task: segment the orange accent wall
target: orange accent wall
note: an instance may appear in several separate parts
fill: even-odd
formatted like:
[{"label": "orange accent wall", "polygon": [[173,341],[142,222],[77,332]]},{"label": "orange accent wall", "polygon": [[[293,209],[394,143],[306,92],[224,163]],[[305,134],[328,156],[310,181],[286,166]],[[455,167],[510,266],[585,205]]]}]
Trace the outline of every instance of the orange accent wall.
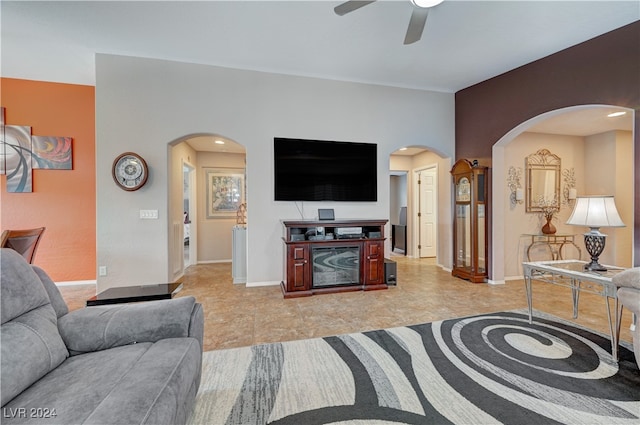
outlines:
[{"label": "orange accent wall", "polygon": [[46,230],[35,257],[34,264],[44,269],[55,282],[67,281],[96,280],[96,189],[95,166],[95,87],[5,78],[0,78],[0,103],[5,109],[5,121],[7,125],[31,125],[33,135],[52,136],[65,136],[73,138],[73,170],[33,170],[33,193],[8,193],[6,189],[6,176],[0,176],[0,226],[1,230],[31,228],[45,226]]}]

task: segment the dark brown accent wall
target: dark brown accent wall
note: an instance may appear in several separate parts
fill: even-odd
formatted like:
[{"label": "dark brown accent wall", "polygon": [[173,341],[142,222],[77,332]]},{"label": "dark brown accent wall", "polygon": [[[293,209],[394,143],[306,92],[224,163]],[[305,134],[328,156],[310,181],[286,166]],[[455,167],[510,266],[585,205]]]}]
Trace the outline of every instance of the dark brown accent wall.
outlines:
[{"label": "dark brown accent wall", "polygon": [[457,92],[455,96],[455,159],[466,158],[491,159],[493,145],[508,132],[518,125],[543,113],[575,105],[600,104],[623,106],[635,110],[634,139],[634,179],[635,183],[634,190],[634,266],[640,266],[640,166],[640,74],[640,20],[628,25]]}]

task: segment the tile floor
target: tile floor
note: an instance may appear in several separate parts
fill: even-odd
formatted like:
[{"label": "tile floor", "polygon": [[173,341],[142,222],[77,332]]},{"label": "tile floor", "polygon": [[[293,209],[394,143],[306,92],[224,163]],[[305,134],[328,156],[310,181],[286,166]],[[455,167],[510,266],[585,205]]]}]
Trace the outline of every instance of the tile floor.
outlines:
[{"label": "tile floor", "polygon": [[[177,296],[193,295],[203,305],[205,316],[204,351],[273,342],[326,336],[421,323],[456,317],[516,309],[527,309],[523,280],[510,281],[503,285],[475,284],[456,278],[436,265],[434,259],[415,259],[402,256],[392,256],[397,263],[398,284],[386,290],[318,295],[304,298],[284,299],[279,286],[247,288],[244,284],[232,284],[231,263],[205,264],[190,267],[183,278],[183,289]],[[605,304],[601,297],[589,294],[580,294],[579,319],[572,319],[571,295],[568,289],[542,283],[534,283],[533,295],[535,308],[609,335]],[[83,308],[86,299],[94,294],[95,289],[93,285],[60,288],[71,309]],[[625,310],[620,339],[630,342],[632,337],[629,328],[632,314]]]}]

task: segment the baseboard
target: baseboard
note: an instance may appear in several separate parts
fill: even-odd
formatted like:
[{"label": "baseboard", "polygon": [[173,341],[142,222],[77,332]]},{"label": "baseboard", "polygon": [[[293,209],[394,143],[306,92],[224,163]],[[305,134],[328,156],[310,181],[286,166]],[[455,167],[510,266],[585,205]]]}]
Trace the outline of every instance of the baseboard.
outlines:
[{"label": "baseboard", "polygon": [[445,265],[439,264],[436,265],[442,269],[442,270],[447,272],[450,273],[452,272],[452,269],[444,266]]},{"label": "baseboard", "polygon": [[504,278],[505,281],[518,280],[523,280],[524,278],[524,276],[509,276]]},{"label": "baseboard", "polygon": [[87,285],[96,285],[98,281],[94,280],[81,280],[79,281],[70,281],[56,282],[54,283],[58,286],[68,286]]},{"label": "baseboard", "polygon": [[197,264],[208,264],[225,263],[230,263],[233,261],[230,259],[225,259],[223,260],[212,260],[198,261]]},{"label": "baseboard", "polygon": [[272,286],[279,286],[281,282],[279,281],[263,281],[261,282],[250,282],[246,283],[246,287],[253,287]]}]

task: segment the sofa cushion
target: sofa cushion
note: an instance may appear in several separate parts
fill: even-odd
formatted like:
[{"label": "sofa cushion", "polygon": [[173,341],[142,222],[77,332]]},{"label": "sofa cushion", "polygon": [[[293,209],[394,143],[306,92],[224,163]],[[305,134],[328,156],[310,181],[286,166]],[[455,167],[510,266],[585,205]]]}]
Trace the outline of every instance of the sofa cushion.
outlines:
[{"label": "sofa cushion", "polygon": [[0,288],[2,324],[0,328],[0,373],[2,378],[0,383],[1,401],[3,406],[21,392],[62,363],[69,354],[58,331],[56,314],[39,277],[22,256],[12,250],[2,249],[0,253]]},{"label": "sofa cushion", "polygon": [[36,308],[51,303],[39,277],[33,269],[22,256],[12,249],[2,248],[0,254],[1,312],[1,323],[3,324],[10,320]]},{"label": "sofa cushion", "polygon": [[640,289],[640,267],[633,268],[627,269],[619,273],[612,278],[612,283],[618,287],[628,287],[633,288]]},{"label": "sofa cushion", "polygon": [[174,338],[152,343],[139,343],[70,357],[61,365],[10,402],[5,408],[5,412],[21,409],[42,408],[55,409],[55,416],[46,420],[35,418],[3,418],[3,425],[18,423],[77,424],[145,424],[166,423],[177,424],[185,422],[195,399],[195,377],[200,374],[201,354],[199,343],[194,338]]},{"label": "sofa cushion", "polygon": [[40,279],[47,293],[52,306],[56,312],[57,317],[59,318],[68,313],[69,311],[68,307],[61,294],[58,288],[48,275],[44,270],[36,266],[31,266],[36,273]]}]

